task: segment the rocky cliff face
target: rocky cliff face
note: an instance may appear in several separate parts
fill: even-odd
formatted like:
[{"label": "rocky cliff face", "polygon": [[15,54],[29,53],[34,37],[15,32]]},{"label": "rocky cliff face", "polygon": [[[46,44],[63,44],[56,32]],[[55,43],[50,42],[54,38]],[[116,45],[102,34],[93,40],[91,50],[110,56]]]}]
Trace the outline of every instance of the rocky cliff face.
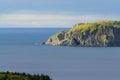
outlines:
[{"label": "rocky cliff face", "polygon": [[62,31],[56,34],[49,38],[47,42],[45,42],[45,44],[54,45],[69,46],[86,46],[95,47],[110,46],[120,46],[120,21],[100,21],[102,22],[89,23],[85,24],[81,23],[83,24],[77,24],[71,29],[67,31]]}]

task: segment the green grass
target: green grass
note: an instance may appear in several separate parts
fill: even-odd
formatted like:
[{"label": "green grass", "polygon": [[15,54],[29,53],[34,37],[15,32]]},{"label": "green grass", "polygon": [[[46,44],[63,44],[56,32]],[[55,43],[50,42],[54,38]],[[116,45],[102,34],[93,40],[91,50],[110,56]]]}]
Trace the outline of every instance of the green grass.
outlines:
[{"label": "green grass", "polygon": [[68,33],[72,32],[77,31],[83,32],[88,30],[88,31],[92,32],[96,30],[99,30],[103,27],[108,27],[112,26],[115,27],[120,28],[120,21],[106,21],[108,20],[104,21],[96,22],[92,23],[80,24],[75,25],[71,30],[70,29]]},{"label": "green grass", "polygon": [[51,37],[55,37],[55,38],[60,34],[63,32],[59,32],[55,34]]}]

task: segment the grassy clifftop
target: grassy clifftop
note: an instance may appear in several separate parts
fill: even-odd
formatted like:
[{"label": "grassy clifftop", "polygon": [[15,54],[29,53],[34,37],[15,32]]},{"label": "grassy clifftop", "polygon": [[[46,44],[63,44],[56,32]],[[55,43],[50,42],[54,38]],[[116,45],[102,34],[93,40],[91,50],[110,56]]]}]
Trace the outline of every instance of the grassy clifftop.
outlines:
[{"label": "grassy clifftop", "polygon": [[88,23],[84,24],[84,23],[77,24],[70,30],[68,31],[71,32],[78,31],[83,32],[89,30],[87,31],[93,32],[95,30],[99,30],[103,27],[108,27],[112,26],[115,27],[119,27],[120,29],[120,21],[99,21],[101,22]]}]

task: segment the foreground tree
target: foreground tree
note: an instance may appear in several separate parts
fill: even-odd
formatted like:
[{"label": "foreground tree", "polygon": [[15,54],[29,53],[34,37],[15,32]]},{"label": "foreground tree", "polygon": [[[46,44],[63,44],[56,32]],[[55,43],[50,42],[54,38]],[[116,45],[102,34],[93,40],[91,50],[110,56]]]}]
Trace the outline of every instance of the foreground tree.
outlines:
[{"label": "foreground tree", "polygon": [[0,80],[52,80],[48,75],[40,74],[42,75],[37,74],[33,74],[23,73],[14,72],[10,72],[6,71],[8,72],[0,72]]}]

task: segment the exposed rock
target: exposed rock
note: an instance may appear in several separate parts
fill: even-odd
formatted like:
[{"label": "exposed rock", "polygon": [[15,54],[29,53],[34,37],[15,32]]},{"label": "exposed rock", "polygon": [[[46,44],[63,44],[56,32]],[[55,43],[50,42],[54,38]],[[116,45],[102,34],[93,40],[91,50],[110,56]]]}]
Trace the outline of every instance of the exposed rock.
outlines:
[{"label": "exposed rock", "polygon": [[83,24],[85,23],[80,24],[76,24],[73,28],[67,31],[63,31],[56,34],[49,38],[47,42],[45,42],[45,44],[54,45],[69,46],[85,46],[96,47],[100,47],[105,46],[103,47],[112,46],[120,46],[120,21],[103,21],[99,22],[91,23]]}]

